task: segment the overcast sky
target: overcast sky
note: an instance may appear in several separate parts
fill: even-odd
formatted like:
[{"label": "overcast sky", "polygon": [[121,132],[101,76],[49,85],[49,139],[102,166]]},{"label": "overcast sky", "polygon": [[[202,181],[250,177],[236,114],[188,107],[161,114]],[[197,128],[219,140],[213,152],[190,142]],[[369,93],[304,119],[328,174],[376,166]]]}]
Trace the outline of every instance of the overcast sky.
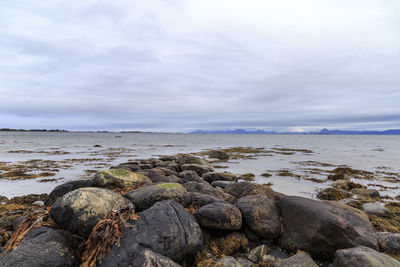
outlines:
[{"label": "overcast sky", "polygon": [[59,128],[73,130],[131,130],[186,131],[197,129],[215,129],[254,128],[278,130],[351,129],[377,129],[400,128],[400,0],[282,0],[278,1],[218,0],[170,0],[48,1],[12,0],[0,2],[0,127],[21,128]]}]

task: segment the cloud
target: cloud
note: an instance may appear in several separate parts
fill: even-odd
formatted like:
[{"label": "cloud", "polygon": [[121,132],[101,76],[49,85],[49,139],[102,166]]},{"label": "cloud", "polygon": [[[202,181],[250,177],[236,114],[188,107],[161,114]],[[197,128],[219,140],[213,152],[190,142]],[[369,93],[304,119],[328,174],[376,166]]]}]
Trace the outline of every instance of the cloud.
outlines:
[{"label": "cloud", "polygon": [[31,128],[65,128],[73,130],[153,130],[182,131],[199,128],[216,129],[234,128],[295,129],[315,129],[327,127],[374,129],[399,128],[400,72],[400,35],[398,28],[400,21],[400,4],[396,1],[379,2],[370,0],[340,1],[295,0],[250,2],[241,0],[165,1],[87,1],[75,2],[59,0],[48,2],[13,1],[3,5],[0,11],[0,105],[0,127]]}]

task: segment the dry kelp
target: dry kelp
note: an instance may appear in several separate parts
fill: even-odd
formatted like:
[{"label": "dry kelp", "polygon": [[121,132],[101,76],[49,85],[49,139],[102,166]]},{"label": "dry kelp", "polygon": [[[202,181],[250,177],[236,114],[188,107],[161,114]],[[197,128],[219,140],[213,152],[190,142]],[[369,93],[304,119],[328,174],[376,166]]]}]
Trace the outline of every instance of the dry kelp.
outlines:
[{"label": "dry kelp", "polygon": [[13,233],[5,249],[4,253],[8,252],[18,247],[18,246],[30,230],[39,228],[44,226],[51,227],[57,226],[56,224],[50,216],[50,208],[45,209],[47,210],[42,211],[38,211],[30,214],[19,224],[17,228]]},{"label": "dry kelp", "polygon": [[131,227],[128,221],[131,220],[137,220],[138,216],[133,210],[133,206],[129,206],[125,208],[117,211],[113,211],[104,219],[98,222],[96,226],[93,229],[88,239],[84,244],[84,251],[81,258],[82,262],[80,266],[83,267],[95,267],[109,252],[112,246],[120,247],[120,239],[122,236],[122,229]]}]

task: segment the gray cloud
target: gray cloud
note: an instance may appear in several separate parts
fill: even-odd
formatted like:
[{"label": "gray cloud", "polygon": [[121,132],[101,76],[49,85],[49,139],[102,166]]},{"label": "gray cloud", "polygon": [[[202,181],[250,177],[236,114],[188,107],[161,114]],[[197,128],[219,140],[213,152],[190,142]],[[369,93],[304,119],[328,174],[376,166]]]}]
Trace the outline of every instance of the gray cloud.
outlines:
[{"label": "gray cloud", "polygon": [[246,1],[127,1],[68,2],[59,0],[50,2],[13,1],[3,5],[0,13],[0,127],[31,128],[62,128],[81,130],[149,130],[184,131],[194,129],[257,128],[280,130],[305,130],[322,128],[363,129],[400,128],[400,64],[400,35],[398,28],[400,21],[400,4],[395,0],[382,3],[370,0],[342,1],[279,1],[279,3],[256,1],[251,5]]}]

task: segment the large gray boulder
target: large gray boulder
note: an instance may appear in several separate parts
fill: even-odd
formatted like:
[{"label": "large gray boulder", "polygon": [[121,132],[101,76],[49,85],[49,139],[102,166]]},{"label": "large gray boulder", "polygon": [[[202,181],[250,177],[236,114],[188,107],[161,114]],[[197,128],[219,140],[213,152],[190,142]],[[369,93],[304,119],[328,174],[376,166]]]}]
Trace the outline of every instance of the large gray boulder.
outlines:
[{"label": "large gray boulder", "polygon": [[236,205],[240,210],[242,214],[244,223],[246,225],[256,234],[265,238],[275,238],[279,236],[281,230],[280,217],[278,208],[274,201],[269,198],[265,196],[259,195],[250,195],[241,198],[237,200]]},{"label": "large gray boulder", "polygon": [[303,250],[308,252],[314,257],[324,259],[331,259],[337,249],[348,248],[361,245],[373,248],[378,250],[378,241],[377,236],[366,214],[354,208],[336,202],[320,201],[294,196],[287,196],[280,198],[278,205],[279,206],[284,230],[280,238],[281,246],[286,249],[293,250]]},{"label": "large gray boulder", "polygon": [[214,168],[213,167],[208,165],[190,164],[185,164],[181,166],[182,171],[185,171],[190,170],[195,171],[198,175],[202,176],[204,174],[209,172],[213,172],[214,170]]},{"label": "large gray boulder", "polygon": [[186,190],[181,184],[175,183],[161,183],[163,184],[158,184],[150,186],[144,187],[130,191],[124,195],[127,198],[135,205],[137,211],[142,211],[151,207],[157,202],[169,199],[174,200],[178,202],[183,202],[185,199]]},{"label": "large gray boulder", "polygon": [[237,198],[237,199],[248,195],[263,195],[273,199],[276,197],[276,193],[269,187],[264,185],[248,182],[239,182],[229,185],[224,188],[224,193],[225,192]]},{"label": "large gray boulder", "polygon": [[147,177],[141,174],[136,173],[125,169],[108,169],[97,173],[93,181],[94,186],[103,187],[110,187],[108,186],[122,188],[129,186],[142,185],[149,185],[153,182]]},{"label": "large gray boulder", "polygon": [[77,258],[74,252],[72,240],[68,234],[62,231],[46,227],[41,227],[30,231],[29,231],[25,237],[18,246],[18,247],[4,254],[0,254],[0,266],[9,267],[13,266],[18,267],[55,267],[76,266]]},{"label": "large gray boulder", "polygon": [[236,199],[235,197],[225,192],[221,189],[215,188],[206,182],[204,183],[189,182],[182,185],[186,188],[187,192],[196,192],[212,196],[228,202],[233,203],[237,200]]},{"label": "large gray boulder", "polygon": [[242,225],[242,215],[239,209],[232,205],[228,203],[222,202],[215,202],[204,206],[199,209],[195,215],[198,221],[201,226],[208,229],[225,230],[239,230]]},{"label": "large gray boulder", "polygon": [[55,202],[51,208],[50,214],[54,221],[69,231],[80,234],[86,237],[91,233],[92,229],[99,221],[103,219],[113,210],[117,210],[132,205],[130,201],[119,194],[107,189],[89,187],[87,188],[82,188],[69,192]]},{"label": "large gray boulder", "polygon": [[182,182],[184,183],[191,182],[204,182],[204,179],[198,175],[195,171],[189,170],[178,173],[180,174],[177,175],[182,178]]},{"label": "large gray boulder", "polygon": [[400,262],[391,257],[372,249],[367,247],[361,246],[356,247],[347,249],[343,249],[336,251],[335,256],[333,263],[334,267],[400,267]]},{"label": "large gray boulder", "polygon": [[181,262],[188,259],[192,259],[195,254],[202,249],[203,237],[201,229],[195,218],[191,214],[187,213],[181,205],[171,200],[166,200],[155,204],[150,208],[138,214],[140,219],[128,222],[133,226],[123,230],[119,248],[116,246],[112,247],[108,255],[104,258],[99,266],[129,266],[132,262],[143,249],[150,249],[155,253],[160,254],[176,262]]},{"label": "large gray boulder", "polygon": [[93,185],[93,180],[77,180],[75,181],[70,181],[57,186],[51,192],[46,202],[46,205],[50,206],[59,198],[63,196],[67,193],[80,188],[88,187],[92,187]]},{"label": "large gray boulder", "polygon": [[377,233],[379,242],[379,246],[382,251],[393,253],[400,253],[400,235],[399,233],[379,232]]},{"label": "large gray boulder", "polygon": [[235,181],[235,183],[238,179],[238,178],[235,174],[228,172],[209,172],[204,174],[201,176],[205,179],[204,180],[210,183],[214,181],[220,180],[223,181]]},{"label": "large gray boulder", "polygon": [[318,267],[318,266],[308,253],[304,252],[300,252],[288,258],[281,260],[280,260],[273,266],[276,267]]}]

